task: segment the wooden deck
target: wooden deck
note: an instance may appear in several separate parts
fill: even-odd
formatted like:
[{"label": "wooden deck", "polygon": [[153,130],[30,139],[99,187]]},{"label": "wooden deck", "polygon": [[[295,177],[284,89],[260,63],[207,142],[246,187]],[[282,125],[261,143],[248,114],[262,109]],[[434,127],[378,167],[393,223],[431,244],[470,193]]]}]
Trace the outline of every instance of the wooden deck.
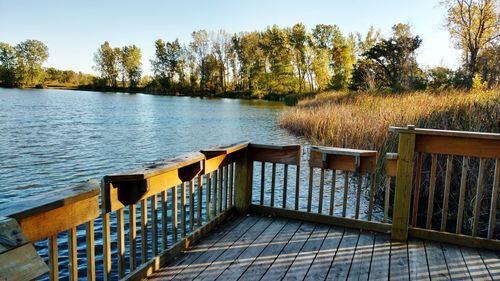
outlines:
[{"label": "wooden deck", "polygon": [[185,252],[150,277],[149,280],[306,280],[465,280],[500,280],[500,260],[498,254],[491,251],[413,239],[403,242],[391,242],[389,235],[280,218],[255,216],[236,217],[223,224]]}]

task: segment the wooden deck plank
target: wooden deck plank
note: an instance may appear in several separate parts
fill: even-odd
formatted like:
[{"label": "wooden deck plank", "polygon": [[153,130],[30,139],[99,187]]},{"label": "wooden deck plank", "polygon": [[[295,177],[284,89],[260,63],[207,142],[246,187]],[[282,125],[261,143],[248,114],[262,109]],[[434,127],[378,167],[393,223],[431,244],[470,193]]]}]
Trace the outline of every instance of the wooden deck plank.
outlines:
[{"label": "wooden deck plank", "polygon": [[288,220],[285,226],[264,250],[252,263],[250,267],[243,274],[240,279],[249,281],[258,280],[265,274],[268,269],[273,263],[283,249],[298,230],[302,223],[301,221],[293,220]]},{"label": "wooden deck plank", "polygon": [[391,246],[390,239],[389,235],[377,233],[375,239],[375,243],[373,251],[372,264],[371,262],[369,280],[389,280],[390,260],[390,254]]},{"label": "wooden deck plank", "polygon": [[461,247],[462,254],[468,269],[469,273],[473,280],[492,280],[492,279],[484,263],[482,258],[477,249],[473,248],[465,247]]},{"label": "wooden deck plank", "polygon": [[282,279],[300,251],[315,228],[315,224],[306,222],[304,222],[281,252],[268,270],[262,278],[264,280],[278,280]]},{"label": "wooden deck plank", "polygon": [[410,280],[430,280],[429,270],[424,243],[423,241],[416,239],[410,239],[407,244],[408,251],[409,269],[409,275]]},{"label": "wooden deck plank", "polygon": [[248,217],[237,217],[223,224],[206,237],[200,240],[198,244],[192,246],[192,247],[170,262],[164,267],[153,275],[150,279],[155,280],[171,280],[184,269],[190,265],[194,261],[207,250],[211,247],[217,242],[222,239],[242,224]]},{"label": "wooden deck plank", "polygon": [[348,280],[368,280],[373,251],[375,236],[374,234],[365,232],[361,232],[356,248],[355,252],[349,273]]},{"label": "wooden deck plank", "polygon": [[237,280],[253,262],[266,247],[285,226],[287,221],[284,219],[276,219],[262,234],[257,237],[251,245],[232,263],[230,265],[217,279],[222,280]]},{"label": "wooden deck plank", "polygon": [[179,273],[172,279],[177,280],[186,280],[193,279],[208,266],[209,266],[214,259],[215,259],[236,241],[240,237],[253,226],[258,222],[259,218],[257,217],[249,217],[246,219],[232,231],[219,240],[210,247],[206,249],[195,259]]},{"label": "wooden deck plank", "polygon": [[430,280],[429,270],[428,267],[425,249],[423,241],[416,239],[410,239],[408,242],[408,248],[409,268],[410,280]]},{"label": "wooden deck plank", "polygon": [[450,280],[450,277],[448,269],[445,263],[445,259],[443,251],[440,244],[435,242],[428,241],[424,241],[425,248],[429,269],[430,276],[432,280]]},{"label": "wooden deck plank", "polygon": [[391,242],[390,263],[390,280],[409,280],[409,269],[408,252],[407,243],[403,242]]},{"label": "wooden deck plank", "polygon": [[286,280],[303,280],[312,264],[328,233],[329,226],[321,224],[317,225],[312,234],[311,234],[299,253],[288,270],[284,278]]},{"label": "wooden deck plank", "polygon": [[449,273],[452,280],[471,280],[471,278],[459,247],[454,245],[446,244],[442,244],[442,247]]},{"label": "wooden deck plank", "polygon": [[214,280],[226,270],[230,265],[233,262],[273,223],[275,219],[266,217],[261,217],[259,221],[249,229],[238,239],[223,251],[217,258],[213,260],[211,264],[207,266],[204,270],[199,273],[195,280]]},{"label": "wooden deck plank", "polygon": [[343,280],[347,279],[352,261],[355,251],[359,236],[359,231],[351,229],[346,229],[343,237],[338,249],[335,257],[329,270],[326,280]]},{"label": "wooden deck plank", "polygon": [[483,260],[483,261],[487,268],[493,280],[500,280],[500,260],[496,254],[494,252],[487,250],[482,249],[478,249],[479,252]]},{"label": "wooden deck plank", "polygon": [[456,246],[412,238],[407,242],[390,242],[390,236],[386,234],[363,232],[358,230],[305,222],[293,219],[251,216],[237,218],[229,221],[191,247],[182,255],[162,268],[148,279],[155,280],[314,280],[467,280],[500,280],[500,259],[496,253],[491,251]]},{"label": "wooden deck plank", "polygon": [[344,228],[331,227],[330,228],[326,237],[307,274],[304,280],[314,281],[317,280],[324,280],[333,261],[340,243],[344,234]]}]

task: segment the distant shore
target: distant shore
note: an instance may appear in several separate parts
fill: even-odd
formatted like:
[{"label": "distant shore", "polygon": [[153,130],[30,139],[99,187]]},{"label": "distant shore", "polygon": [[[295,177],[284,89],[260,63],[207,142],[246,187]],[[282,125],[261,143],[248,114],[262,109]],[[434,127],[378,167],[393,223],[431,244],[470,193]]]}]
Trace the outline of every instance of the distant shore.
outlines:
[{"label": "distant shore", "polygon": [[67,90],[87,91],[96,92],[103,92],[136,93],[155,95],[174,96],[204,97],[211,98],[228,98],[235,99],[258,100],[279,101],[284,102],[288,105],[295,105],[301,100],[310,97],[314,97],[317,93],[290,94],[286,95],[280,94],[270,93],[259,95],[255,95],[249,91],[235,91],[219,93],[200,93],[194,92],[190,93],[182,92],[178,92],[172,93],[160,91],[150,91],[144,88],[131,89],[118,87],[96,88],[91,85],[87,86],[59,85],[45,85],[42,87],[27,87],[23,89],[44,89]]}]

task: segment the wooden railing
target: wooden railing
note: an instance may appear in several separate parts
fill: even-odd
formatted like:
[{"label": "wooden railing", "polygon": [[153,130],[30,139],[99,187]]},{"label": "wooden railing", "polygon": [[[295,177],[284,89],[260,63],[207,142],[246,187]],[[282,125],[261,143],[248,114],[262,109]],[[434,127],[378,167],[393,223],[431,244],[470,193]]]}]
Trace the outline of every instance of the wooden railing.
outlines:
[{"label": "wooden railing", "polygon": [[[374,211],[376,187],[375,182],[375,172],[378,152],[374,151],[312,146],[310,152],[307,177],[308,184],[301,186],[301,159],[302,149],[299,145],[279,146],[260,145],[250,144],[250,151],[251,159],[260,171],[260,178],[254,179],[253,191],[260,193],[257,202],[251,205],[251,212],[275,214],[282,217],[296,218],[311,221],[360,228],[377,231],[386,232],[390,231],[390,225],[380,215],[378,221],[374,217]],[[289,168],[295,171],[295,178],[289,181]],[[289,182],[295,182],[294,190],[287,187]],[[276,178],[283,178],[282,184],[276,185]],[[293,205],[287,202],[293,195]],[[339,178],[343,182],[340,186],[336,183]],[[269,165],[271,166],[270,173],[266,172]],[[269,175],[271,179],[269,183],[267,179]],[[317,179],[319,170],[319,184]],[[324,184],[328,181],[329,185]]]},{"label": "wooden railing", "polygon": [[18,222],[27,238],[32,243],[48,239],[48,250],[49,276],[51,280],[59,280],[59,264],[58,245],[65,244],[60,240],[67,237],[68,271],[70,280],[78,280],[77,226],[85,225],[86,271],[87,280],[96,280],[95,261],[94,220],[99,217],[99,181],[91,180],[69,188],[46,193],[41,195],[30,197],[29,199],[0,206],[0,213],[4,216],[13,218]]},{"label": "wooden railing", "polygon": [[[200,151],[202,153],[193,153],[159,163],[137,170],[106,176],[103,180],[103,204],[102,213],[103,221],[104,273],[104,280],[111,279],[112,265],[116,264],[118,277],[128,279],[139,279],[150,274],[167,260],[173,257],[233,213],[235,172],[238,179],[242,170],[239,166],[247,164],[238,162],[245,157],[247,143],[233,145]],[[110,226],[112,213],[116,213],[116,258],[112,260],[113,244]],[[137,212],[140,214],[140,246],[136,240]],[[127,231],[129,239],[128,256],[126,257],[125,235]],[[137,261],[136,257],[140,249],[141,260]],[[128,217],[128,229],[125,229],[125,221]],[[129,267],[125,266],[127,258]],[[161,213],[157,207],[161,205]]]},{"label": "wooden railing", "polygon": [[[28,239],[32,242],[48,239],[48,258],[51,280],[58,280],[58,241],[67,237],[69,279],[74,280],[86,276],[88,280],[139,279],[146,277],[233,214],[262,213],[321,223],[388,233],[396,240],[406,240],[408,236],[500,250],[500,242],[494,238],[500,173],[500,136],[496,134],[457,132],[415,129],[411,127],[390,129],[399,134],[398,153],[387,154],[385,162],[386,178],[377,186],[375,177],[378,155],[376,151],[310,146],[308,159],[303,159],[303,148],[299,145],[270,145],[243,143],[209,149],[160,162],[137,170],[105,176],[100,187],[96,180],[0,207],[0,215],[16,219]],[[78,272],[77,228],[81,225],[85,225],[86,258],[85,273]],[[94,236],[94,219],[103,250],[96,263]],[[458,195],[456,209],[449,201]],[[460,168],[460,180],[456,181],[457,175],[456,167]],[[475,161],[479,162],[477,172],[472,168]],[[446,163],[445,169],[438,169],[441,163]],[[473,202],[470,217],[468,203]],[[472,200],[467,201],[468,195],[473,194]],[[477,180],[470,178],[477,173]]]},{"label": "wooden railing", "polygon": [[[390,130],[399,134],[399,145],[395,172],[393,162],[389,173],[395,175],[396,179],[395,187],[392,238],[402,240],[410,236],[470,246],[500,250],[500,243],[493,235],[495,231],[498,194],[500,181],[500,134],[420,129],[409,126],[405,128],[392,128]],[[451,194],[458,204],[450,205]],[[427,201],[420,201],[427,194]],[[468,233],[464,233],[464,229],[468,229]],[[464,226],[465,221],[469,227]],[[426,192],[422,193],[424,187]]]}]

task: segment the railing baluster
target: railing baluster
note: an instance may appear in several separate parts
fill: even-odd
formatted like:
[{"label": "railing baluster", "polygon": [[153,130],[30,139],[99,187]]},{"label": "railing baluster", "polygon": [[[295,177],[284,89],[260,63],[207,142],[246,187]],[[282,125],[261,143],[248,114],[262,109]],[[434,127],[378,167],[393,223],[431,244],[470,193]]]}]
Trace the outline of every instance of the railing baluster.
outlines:
[{"label": "railing baluster", "polygon": [[198,178],[197,187],[198,187],[197,206],[197,226],[200,227],[201,227],[202,223],[202,205],[203,187],[203,175],[201,174],[199,174],[197,178]]},{"label": "railing baluster", "polygon": [[432,227],[432,223],[433,207],[434,203],[435,187],[436,182],[437,164],[437,156],[436,154],[432,154],[431,158],[431,174],[429,186],[429,191],[428,204],[426,222],[426,228],[429,229]]},{"label": "railing baluster", "polygon": [[299,208],[299,200],[300,182],[300,165],[297,165],[296,168],[296,176],[295,193],[295,210],[298,210]]},{"label": "railing baluster", "polygon": [[53,235],[51,235],[48,240],[49,263],[49,268],[50,272],[49,277],[50,280],[59,280],[58,259],[57,234]]},{"label": "railing baluster", "polygon": [[346,217],[347,206],[347,202],[349,183],[349,171],[345,171],[344,176],[344,193],[342,215],[344,217]]},{"label": "railing baluster", "polygon": [[178,195],[177,190],[178,186],[177,185],[172,188],[172,231],[173,243],[177,242],[178,234]]},{"label": "railing baluster", "polygon": [[452,172],[453,166],[453,156],[449,155],[448,154],[447,160],[447,164],[445,180],[445,186],[444,193],[442,214],[440,230],[442,232],[446,231],[446,227],[448,215],[448,205],[450,189]]},{"label": "railing baluster", "polygon": [[234,176],[234,163],[233,163],[228,167],[230,167],[229,176],[229,198],[228,203],[230,209],[233,205],[233,198],[234,180],[233,182]]},{"label": "railing baluster", "polygon": [[206,221],[209,222],[211,217],[211,208],[210,210],[211,204],[211,174],[209,173],[207,174],[206,175],[206,187],[207,185],[206,192]]},{"label": "railing baluster", "polygon": [[422,153],[417,153],[416,166],[415,188],[415,189],[413,197],[412,224],[413,227],[415,227],[417,223],[418,215],[419,199],[420,195],[421,175],[422,166],[423,162],[423,157]]},{"label": "railing baluster", "polygon": [[192,232],[194,229],[194,203],[194,195],[195,191],[194,190],[194,179],[191,179],[189,182],[189,225],[190,232]]},{"label": "railing baluster", "polygon": [[311,165],[309,171],[309,184],[308,193],[307,208],[307,212],[311,212],[312,199],[313,183],[314,169]]},{"label": "railing baluster", "polygon": [[384,213],[383,222],[386,223],[388,222],[389,202],[390,200],[391,182],[391,176],[386,176],[385,192],[384,205]]},{"label": "railing baluster", "polygon": [[355,215],[355,219],[359,219],[360,206],[361,196],[362,183],[363,183],[362,179],[363,177],[361,173],[362,172],[358,172],[357,179],[357,189],[356,198]]},{"label": "railing baluster", "polygon": [[224,167],[224,210],[227,210],[228,206],[228,195],[229,179],[228,181],[229,175],[229,169],[231,164],[230,164]]},{"label": "railing baluster", "polygon": [[463,217],[464,202],[465,198],[467,181],[467,177],[469,166],[469,157],[464,156],[463,159],[461,176],[460,187],[459,199],[457,216],[456,231],[457,234],[461,234],[462,229]]},{"label": "railing baluster", "polygon": [[131,271],[135,270],[137,262],[136,261],[136,235],[137,237],[136,230],[136,205],[132,203],[129,207],[129,246],[130,258],[129,256],[130,269]]},{"label": "railing baluster", "polygon": [[95,268],[95,255],[94,234],[94,222],[95,221],[91,220],[86,223],[86,262],[87,276],[87,280],[88,280],[92,281],[96,279]]},{"label": "railing baluster", "polygon": [[323,202],[324,184],[324,176],[325,170],[322,168],[321,167],[320,174],[320,188],[319,192],[318,209],[318,213],[321,214],[322,212]]},{"label": "railing baluster", "polygon": [[77,249],[77,237],[76,226],[74,226],[67,231],[68,239],[68,265],[69,279],[72,280],[78,280],[78,270]]},{"label": "railing baluster", "polygon": [[219,168],[218,171],[219,176],[218,191],[218,210],[217,214],[220,214],[224,211],[222,210],[223,204],[223,179],[224,175],[223,168]]},{"label": "railing baluster", "polygon": [[283,194],[282,198],[283,198],[282,208],[286,208],[287,198],[288,180],[288,164],[284,164],[284,170],[283,187]]},{"label": "railing baluster", "polygon": [[118,265],[118,274],[120,278],[124,276],[125,274],[125,248],[124,221],[124,209],[122,208],[118,210],[117,211],[117,243]]},{"label": "railing baluster", "polygon": [[261,162],[261,188],[260,201],[260,205],[264,205],[264,200],[265,182],[265,162]]},{"label": "railing baluster", "polygon": [[473,212],[473,221],[472,236],[475,237],[477,236],[479,221],[481,202],[483,197],[484,183],[484,177],[486,162],[486,158],[480,158],[479,165],[479,171],[478,176],[475,202]]},{"label": "railing baluster", "polygon": [[167,216],[168,206],[167,202],[168,198],[166,189],[165,190],[161,192],[161,196],[162,214],[162,250],[166,250],[168,246],[167,245]]},{"label": "railing baluster", "polygon": [[495,171],[493,184],[492,191],[489,220],[488,234],[488,238],[491,239],[493,238],[496,222],[497,201],[498,197],[498,193],[500,186],[500,160],[496,158],[495,165]]},{"label": "railing baluster", "polygon": [[157,228],[158,222],[158,198],[157,194],[154,194],[151,198],[151,228],[152,253],[153,257],[157,256],[158,252],[158,232]]},{"label": "railing baluster", "polygon": [[182,182],[181,185],[181,211],[181,236],[183,239],[186,235],[186,186],[185,182]]},{"label": "railing baluster", "polygon": [[102,221],[103,243],[103,266],[104,274],[103,279],[106,281],[111,279],[111,252],[110,229],[110,213],[106,213],[102,215]]},{"label": "railing baluster", "polygon": [[212,214],[212,218],[215,218],[217,215],[217,197],[218,179],[218,170],[214,171],[213,184],[213,199]]},{"label": "railing baluster", "polygon": [[372,221],[372,217],[374,205],[374,201],[376,184],[376,175],[375,173],[371,173],[370,176],[370,196],[368,210],[368,221]]},{"label": "railing baluster", "polygon": [[141,263],[143,264],[147,261],[148,251],[148,241],[147,237],[148,213],[147,209],[148,207],[147,201],[146,199],[142,199],[140,203],[141,205]]},{"label": "railing baluster", "polygon": [[332,215],[334,214],[334,210],[335,204],[334,206],[335,201],[335,197],[336,179],[336,170],[332,170],[332,182],[331,186],[330,203],[330,209],[329,214]]},{"label": "railing baluster", "polygon": [[276,176],[276,163],[273,162],[272,165],[272,170],[271,187],[271,193],[270,206],[273,207],[274,205],[275,200],[275,196]]}]

